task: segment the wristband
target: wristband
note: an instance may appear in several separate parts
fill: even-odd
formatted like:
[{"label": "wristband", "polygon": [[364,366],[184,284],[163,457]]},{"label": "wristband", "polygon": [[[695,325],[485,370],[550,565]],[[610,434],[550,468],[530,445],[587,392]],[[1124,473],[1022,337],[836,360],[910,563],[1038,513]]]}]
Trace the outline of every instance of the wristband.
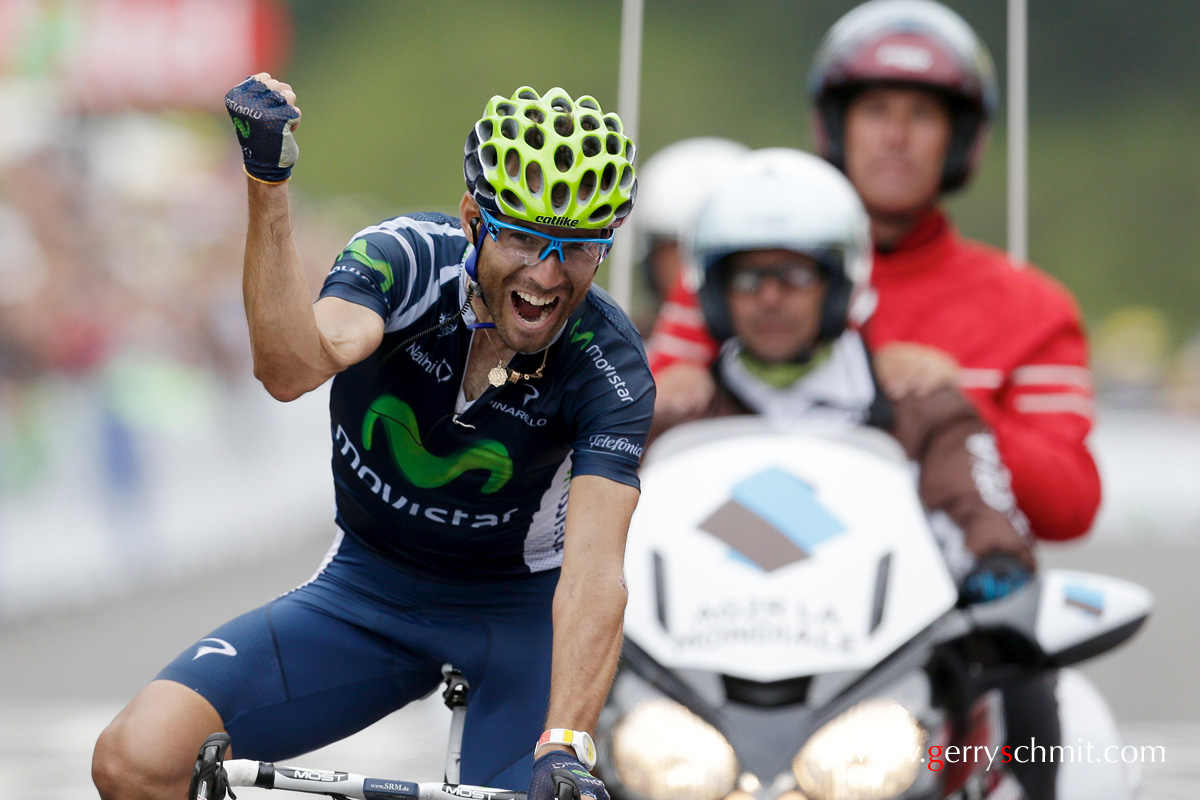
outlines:
[{"label": "wristband", "polygon": [[549,729],[544,732],[539,739],[535,750],[539,747],[546,744],[559,744],[571,747],[580,761],[590,770],[596,765],[596,749],[591,736],[586,732],[567,729]]}]

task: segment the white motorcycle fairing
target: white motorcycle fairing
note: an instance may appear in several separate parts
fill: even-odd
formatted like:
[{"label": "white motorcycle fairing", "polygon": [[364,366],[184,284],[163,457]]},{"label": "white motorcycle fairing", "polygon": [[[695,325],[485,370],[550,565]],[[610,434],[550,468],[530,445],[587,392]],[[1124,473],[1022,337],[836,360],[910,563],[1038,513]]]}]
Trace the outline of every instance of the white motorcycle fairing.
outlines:
[{"label": "white motorcycle fairing", "polygon": [[[875,665],[953,607],[958,596],[916,496],[912,469],[893,440],[881,433],[858,430],[849,438],[721,420],[688,426],[689,446],[672,450],[665,435],[642,470],[642,498],[631,523],[626,558],[629,597],[624,633],[659,663],[765,682],[821,673],[865,670]],[[847,446],[847,442],[867,442],[869,446]]]}]

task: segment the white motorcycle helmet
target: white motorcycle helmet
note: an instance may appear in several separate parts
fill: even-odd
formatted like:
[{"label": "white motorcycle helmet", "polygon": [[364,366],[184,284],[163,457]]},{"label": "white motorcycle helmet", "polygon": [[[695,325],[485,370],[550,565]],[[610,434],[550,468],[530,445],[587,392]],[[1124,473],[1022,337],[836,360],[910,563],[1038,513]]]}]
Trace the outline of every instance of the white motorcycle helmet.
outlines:
[{"label": "white motorcycle helmet", "polygon": [[675,142],[656,152],[639,170],[638,213],[634,223],[636,237],[635,258],[642,265],[647,284],[654,292],[667,291],[670,287],[657,287],[651,261],[654,249],[661,243],[680,242],[693,216],[711,189],[730,173],[733,166],[751,149],[733,140],[716,137],[695,137]]},{"label": "white motorcycle helmet", "polygon": [[874,309],[874,294],[868,285],[872,254],[868,217],[855,190],[843,174],[821,158],[792,148],[767,148],[746,156],[732,176],[715,188],[699,210],[685,238],[686,281],[697,294],[704,317],[714,338],[722,342],[735,336],[727,303],[722,261],[731,254],[747,250],[784,249],[802,253],[814,259],[824,271],[827,285],[817,343],[833,341],[850,325],[862,325]]}]

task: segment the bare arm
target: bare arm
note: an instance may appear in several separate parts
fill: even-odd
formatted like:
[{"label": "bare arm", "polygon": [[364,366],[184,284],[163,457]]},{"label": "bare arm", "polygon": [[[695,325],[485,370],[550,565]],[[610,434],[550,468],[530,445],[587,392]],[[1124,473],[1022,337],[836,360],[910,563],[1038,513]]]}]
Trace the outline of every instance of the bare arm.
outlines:
[{"label": "bare arm", "polygon": [[942,388],[958,386],[959,365],[954,358],[942,350],[925,345],[903,342],[891,342],[876,350],[873,358],[876,374],[882,387],[892,400],[900,400],[910,396],[923,397]]},{"label": "bare arm", "polygon": [[[553,604],[553,655],[547,727],[593,732],[613,678],[621,646],[623,617],[627,596],[623,573],[624,550],[629,523],[639,495],[638,489],[602,477],[585,475],[572,479],[568,505],[563,565]],[[556,747],[548,744],[538,749],[538,755]]]},{"label": "bare arm", "polygon": [[243,289],[254,363],[254,374],[275,398],[288,402],[321,385],[333,375],[368,356],[382,341],[384,325],[378,314],[368,308],[336,298],[323,298],[314,305],[294,242],[287,184],[271,185],[248,179],[249,215],[243,277]]}]

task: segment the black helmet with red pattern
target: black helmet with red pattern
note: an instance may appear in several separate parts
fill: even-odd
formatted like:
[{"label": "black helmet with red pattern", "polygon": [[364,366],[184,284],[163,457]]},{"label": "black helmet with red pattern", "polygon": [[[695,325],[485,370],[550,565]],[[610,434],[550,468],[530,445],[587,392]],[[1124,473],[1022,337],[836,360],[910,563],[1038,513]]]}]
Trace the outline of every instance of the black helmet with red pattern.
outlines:
[{"label": "black helmet with red pattern", "polygon": [[846,109],[853,96],[864,88],[881,85],[906,86],[932,90],[944,98],[952,115],[952,137],[943,169],[941,192],[949,192],[962,186],[972,174],[982,153],[987,127],[998,105],[993,63],[986,48],[968,24],[955,12],[932,0],[872,0],[848,12],[827,33],[817,53],[808,81],[819,153],[840,169],[845,170],[844,129]]}]

